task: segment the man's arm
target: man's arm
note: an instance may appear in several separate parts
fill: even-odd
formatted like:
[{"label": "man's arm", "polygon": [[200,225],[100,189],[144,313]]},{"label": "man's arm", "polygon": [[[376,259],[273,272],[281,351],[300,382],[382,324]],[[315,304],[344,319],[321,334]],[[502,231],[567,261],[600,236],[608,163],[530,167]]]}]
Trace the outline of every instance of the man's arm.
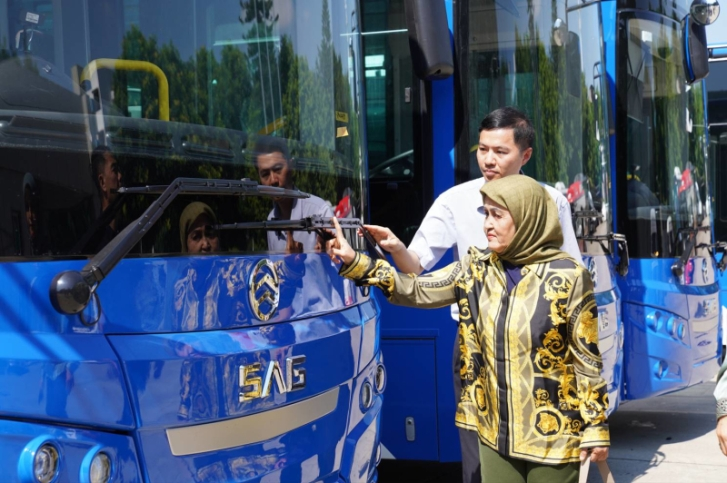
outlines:
[{"label": "man's arm", "polygon": [[574,230],[573,225],[572,215],[569,202],[567,200],[560,192],[555,204],[558,206],[559,218],[561,224],[563,236],[563,246],[560,248],[567,253],[583,266],[582,257]]},{"label": "man's arm", "polygon": [[421,266],[419,257],[415,252],[408,250],[401,240],[388,228],[375,225],[364,225],[364,229],[368,231],[382,248],[392,255],[393,260],[398,270],[405,273],[413,273],[419,275],[424,270]]}]

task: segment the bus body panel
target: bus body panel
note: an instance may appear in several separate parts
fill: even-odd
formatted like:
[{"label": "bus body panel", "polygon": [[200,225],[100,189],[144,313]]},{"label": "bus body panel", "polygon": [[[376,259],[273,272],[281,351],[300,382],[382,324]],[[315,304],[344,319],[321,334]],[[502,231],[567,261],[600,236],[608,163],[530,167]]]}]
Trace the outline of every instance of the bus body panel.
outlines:
[{"label": "bus body panel", "polygon": [[[110,342],[119,355],[128,381],[140,429],[175,426],[181,423],[192,424],[247,415],[300,401],[339,386],[358,373],[356,353],[360,348],[361,330],[356,307],[346,312],[290,323],[283,323],[268,327],[269,330],[244,329],[225,331],[208,331],[190,336],[183,334],[156,334],[132,336],[109,336]],[[243,392],[240,369],[257,363],[261,367],[247,375],[248,380],[258,377],[265,379],[270,366],[274,365],[274,372],[269,395],[239,401]],[[281,393],[275,378],[280,375],[284,378],[294,377],[288,371],[292,368],[305,368],[305,384],[303,388]],[[286,360],[297,356],[305,356],[304,361],[296,366],[286,366]],[[245,392],[253,392],[256,388],[245,388]],[[283,390],[289,391],[284,380]]]},{"label": "bus body panel", "polygon": [[[435,460],[446,462],[459,460],[458,429],[454,426],[455,398],[453,363],[453,351],[457,333],[456,321],[452,319],[449,307],[430,310],[414,310],[390,304],[381,299],[381,342],[389,379],[382,417],[383,424],[381,436],[383,446],[388,452],[388,458]],[[378,290],[375,297],[384,298]]]},{"label": "bus body panel", "polygon": [[[705,284],[705,280],[714,280],[714,271],[711,259],[694,258],[688,263],[687,274],[697,279],[699,284],[689,285],[675,285],[671,271],[671,260],[632,260],[631,267],[633,274],[623,285],[625,317],[626,321],[626,399],[639,399],[678,390],[711,378],[718,368],[720,349],[716,341],[719,324],[718,284],[714,283]],[[708,267],[704,272],[689,267],[701,267],[704,263]]]},{"label": "bus body panel", "polygon": [[599,334],[599,347],[603,362],[603,368],[601,374],[608,386],[609,404],[609,412],[615,411],[621,400],[624,358],[623,353],[624,327],[620,304],[620,292],[612,262],[608,256],[583,256],[583,263],[588,269],[594,284],[594,295],[598,308]]},{"label": "bus body panel", "polygon": [[[347,481],[366,482],[374,478],[378,443],[377,436],[382,398],[377,396],[373,407],[357,422],[349,417],[349,404],[357,408],[361,382],[373,378],[377,360],[372,362],[358,377],[328,391],[334,395],[334,409],[320,418],[275,436],[238,447],[216,449],[180,455],[172,452],[170,433],[159,427],[149,427],[138,432],[140,453],[144,455],[148,482],[166,482],[172,473],[179,481],[201,482],[210,481],[327,481],[341,474]],[[256,439],[255,435],[246,433],[264,430],[264,425],[275,425],[278,415],[276,410],[270,407],[258,413],[265,421],[245,424],[244,415],[238,422],[234,419],[220,419],[215,423],[220,439],[230,437],[230,428],[239,422],[240,435],[248,439]],[[198,425],[180,428],[187,431],[176,438],[193,438],[197,447],[206,444],[220,447],[218,439],[210,438],[200,441]]]},{"label": "bus body panel", "polygon": [[144,481],[140,468],[135,441],[130,435],[103,432],[91,429],[69,427],[39,422],[10,420],[0,419],[0,434],[4,434],[0,441],[0,465],[3,481],[9,483],[18,483],[30,481],[36,481],[33,475],[33,455],[42,444],[51,442],[62,457],[63,463],[55,481],[61,483],[88,482],[91,460],[100,451],[107,453],[115,463],[112,472],[113,481],[135,483]]}]

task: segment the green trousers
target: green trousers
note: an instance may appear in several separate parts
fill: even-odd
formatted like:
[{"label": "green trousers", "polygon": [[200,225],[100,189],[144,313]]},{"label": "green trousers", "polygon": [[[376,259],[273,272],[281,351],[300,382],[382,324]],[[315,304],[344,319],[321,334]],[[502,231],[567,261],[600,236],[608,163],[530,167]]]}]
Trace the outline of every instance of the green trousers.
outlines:
[{"label": "green trousers", "polygon": [[556,465],[547,465],[503,456],[480,442],[479,451],[482,483],[577,483],[579,475],[579,463],[575,462]]}]

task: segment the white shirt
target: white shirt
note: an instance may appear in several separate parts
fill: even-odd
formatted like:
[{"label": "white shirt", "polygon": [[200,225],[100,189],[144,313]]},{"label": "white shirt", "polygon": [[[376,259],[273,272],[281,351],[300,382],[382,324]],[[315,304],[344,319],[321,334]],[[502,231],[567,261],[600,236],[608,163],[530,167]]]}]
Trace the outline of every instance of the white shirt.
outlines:
[{"label": "white shirt", "polygon": [[[482,177],[453,187],[441,194],[436,200],[426,215],[408,248],[419,256],[421,267],[427,270],[433,268],[450,248],[454,248],[457,261],[464,256],[471,245],[483,249],[489,245],[484,230],[485,219],[480,189],[486,180]],[[570,206],[566,198],[557,190],[547,185],[543,184],[557,206],[565,244],[560,248],[582,264],[582,259],[573,227]],[[456,303],[452,308],[452,316],[457,321],[458,315]]]},{"label": "white shirt", "polygon": [[[316,196],[312,195],[308,198],[294,199],[290,219],[297,220],[316,215],[320,215],[326,219],[333,217],[333,212],[330,205],[324,200]],[[267,237],[269,250],[277,252],[285,252],[287,244],[287,233],[284,229],[283,231],[268,231]],[[316,232],[294,231],[293,238],[297,241],[302,243],[304,252],[314,252],[316,243]],[[280,219],[280,213],[276,204],[269,214],[268,219]]]}]

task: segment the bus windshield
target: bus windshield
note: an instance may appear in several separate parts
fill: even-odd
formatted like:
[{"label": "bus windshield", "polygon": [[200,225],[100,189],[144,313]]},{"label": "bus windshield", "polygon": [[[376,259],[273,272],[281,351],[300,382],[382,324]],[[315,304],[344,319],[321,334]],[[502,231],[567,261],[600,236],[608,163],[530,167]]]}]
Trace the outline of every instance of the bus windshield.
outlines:
[{"label": "bus windshield", "polygon": [[[170,184],[175,178],[250,179],[265,185],[297,189],[314,195],[305,206],[294,200],[249,197],[179,196],[131,253],[142,256],[193,251],[193,242],[212,238],[211,252],[283,251],[286,234],[244,230],[215,231],[218,224],[278,219],[295,219],[313,215],[362,216],[363,184],[359,74],[360,52],[355,1],[305,0],[106,0],[8,0],[0,4],[0,182],[0,260],[19,257],[85,257],[96,253],[149,206],[154,196],[125,193],[123,188]],[[314,250],[313,245],[302,243],[302,250]]]},{"label": "bus windshield", "polygon": [[483,0],[470,1],[469,18],[468,108],[470,159],[470,178],[482,176],[475,159],[480,121],[492,110],[505,106],[515,106],[528,114],[535,128],[536,136],[532,159],[522,168],[525,173],[560,190],[571,203],[577,236],[606,235],[610,230],[610,191],[608,179],[609,148],[608,143],[606,84],[604,72],[598,5],[592,5],[566,10],[566,2],[508,2],[509,7]]},{"label": "bus windshield", "polygon": [[619,106],[619,124],[624,131],[620,162],[626,179],[627,203],[625,231],[628,238],[645,242],[633,244],[634,252],[630,254],[639,258],[658,258],[679,256],[684,249],[681,241],[701,227],[707,227],[704,235],[708,236],[709,219],[705,204],[706,175],[705,170],[706,142],[706,125],[702,82],[690,86],[686,84],[683,63],[684,55],[679,24],[663,17],[649,16],[649,18],[630,18],[626,20],[625,41],[620,43],[624,61],[618,78]]}]

